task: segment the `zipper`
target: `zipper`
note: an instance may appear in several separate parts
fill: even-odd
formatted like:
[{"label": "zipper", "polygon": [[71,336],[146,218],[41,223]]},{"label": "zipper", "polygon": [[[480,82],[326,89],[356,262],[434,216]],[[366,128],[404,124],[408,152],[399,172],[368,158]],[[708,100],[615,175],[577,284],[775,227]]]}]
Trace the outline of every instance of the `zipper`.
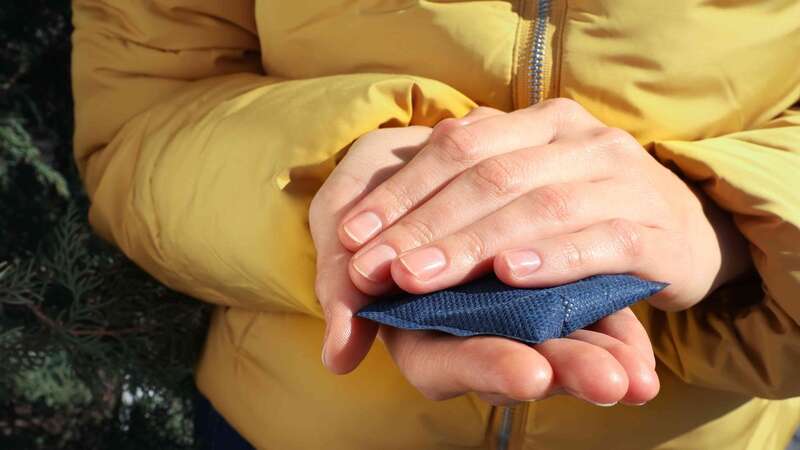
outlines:
[{"label": "zipper", "polygon": [[[528,93],[526,101],[530,105],[538,103],[545,97],[545,74],[548,24],[551,13],[551,0],[531,0],[536,6],[535,20],[531,23],[527,9],[529,2],[525,0],[520,1],[520,11],[523,16],[523,31],[522,54],[526,59],[519,58],[520,66],[523,62],[527,63],[527,86],[524,86]],[[527,410],[527,403],[519,406],[503,407],[497,434],[496,450],[509,450],[517,410]],[[523,88],[521,84],[516,84],[515,89]],[[515,95],[516,100],[520,98]]]},{"label": "zipper", "polygon": [[547,30],[548,21],[550,16],[551,0],[536,0],[537,6],[537,12],[531,38],[531,48],[529,56],[528,74],[529,76],[529,101],[531,105],[540,102],[544,95],[544,81],[545,61]]},{"label": "zipper", "polygon": [[517,49],[515,53],[516,69],[513,87],[514,109],[522,108],[542,101],[546,96],[549,75],[547,69],[548,63],[553,63],[552,55],[548,55],[548,48],[554,45],[556,41],[551,41],[549,21],[553,15],[556,20],[561,16],[560,9],[554,12],[553,0],[519,0],[518,6],[520,17],[520,21],[517,38]]},{"label": "zipper", "polygon": [[513,424],[514,414],[516,407],[512,406],[503,407],[500,425],[498,431],[496,450],[508,450],[511,434]]}]

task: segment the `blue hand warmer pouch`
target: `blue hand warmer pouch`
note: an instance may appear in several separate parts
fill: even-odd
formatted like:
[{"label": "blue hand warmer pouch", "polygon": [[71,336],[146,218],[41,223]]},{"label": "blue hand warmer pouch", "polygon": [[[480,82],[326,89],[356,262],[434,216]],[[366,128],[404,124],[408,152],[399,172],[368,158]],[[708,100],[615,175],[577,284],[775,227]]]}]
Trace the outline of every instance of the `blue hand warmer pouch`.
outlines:
[{"label": "blue hand warmer pouch", "polygon": [[638,301],[658,292],[668,285],[662,283],[647,281],[631,275],[599,275],[556,287],[533,289],[509,287],[493,277],[483,278],[467,284],[440,291],[422,295],[404,294],[400,296],[376,301],[359,311],[356,315],[393,327],[416,330],[436,330],[458,336],[497,335],[529,343],[539,343],[552,338],[564,337]]}]

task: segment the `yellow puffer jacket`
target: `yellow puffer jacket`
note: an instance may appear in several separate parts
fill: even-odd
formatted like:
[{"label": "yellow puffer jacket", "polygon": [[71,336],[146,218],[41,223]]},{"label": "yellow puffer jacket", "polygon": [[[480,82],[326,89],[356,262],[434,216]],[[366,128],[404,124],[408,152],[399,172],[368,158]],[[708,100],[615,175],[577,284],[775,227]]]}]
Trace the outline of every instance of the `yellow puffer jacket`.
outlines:
[{"label": "yellow puffer jacket", "polygon": [[[74,90],[76,105],[75,155],[93,203],[89,217],[95,229],[150,273],[173,288],[218,305],[197,374],[198,387],[246,438],[263,449],[716,449],[782,449],[800,420],[800,377],[800,113],[791,107],[800,99],[800,3],[796,0],[709,1],[575,0],[460,1],[456,0],[74,0]],[[719,290],[694,309],[666,314],[642,304],[635,310],[653,337],[663,388],[658,398],[646,406],[599,408],[562,396],[509,409],[491,407],[470,395],[443,402],[427,401],[406,382],[378,343],[358,370],[346,376],[329,375],[319,362],[323,322],[313,288],[315,255],[307,227],[308,203],[344,147],[375,128],[434,124],[444,118],[463,115],[477,104],[510,110],[553,96],[574,98],[605,123],[628,130],[661,161],[698,183],[721,207],[731,212],[750,245],[759,276]]]}]

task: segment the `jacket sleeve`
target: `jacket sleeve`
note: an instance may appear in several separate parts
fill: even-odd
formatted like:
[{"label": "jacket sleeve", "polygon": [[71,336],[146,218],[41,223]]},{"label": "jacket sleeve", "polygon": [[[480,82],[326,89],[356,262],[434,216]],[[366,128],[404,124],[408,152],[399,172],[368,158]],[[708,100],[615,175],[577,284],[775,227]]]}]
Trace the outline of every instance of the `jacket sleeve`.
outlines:
[{"label": "jacket sleeve", "polygon": [[401,75],[377,74],[345,75],[285,81],[262,73],[252,0],[74,0],[73,5],[75,31],[73,37],[73,82],[76,116],[75,157],[91,201],[90,222],[99,235],[117,244],[130,259],[168,286],[209,302],[259,310],[302,312],[322,316],[313,291],[314,251],[307,229],[307,208],[312,195],[333,167],[336,156],[360,135],[382,126],[431,125],[446,117],[463,115],[475,104],[452,88],[432,80]]},{"label": "jacket sleeve", "polygon": [[761,128],[697,142],[660,142],[655,145],[655,154],[663,163],[677,168],[683,175],[699,184],[712,200],[731,213],[738,228],[749,242],[753,260],[759,276],[723,287],[695,307],[681,313],[664,313],[645,306],[638,310],[650,333],[659,359],[686,382],[765,398],[785,398],[800,395],[800,111],[790,110]]}]

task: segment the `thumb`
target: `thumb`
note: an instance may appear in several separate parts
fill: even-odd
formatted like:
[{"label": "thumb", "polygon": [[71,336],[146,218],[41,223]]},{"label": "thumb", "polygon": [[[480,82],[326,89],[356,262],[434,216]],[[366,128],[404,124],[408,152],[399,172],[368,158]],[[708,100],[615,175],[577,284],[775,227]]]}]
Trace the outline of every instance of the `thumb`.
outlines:
[{"label": "thumb", "polygon": [[367,134],[353,143],[347,154],[330,175],[310,206],[309,223],[317,254],[316,294],[325,314],[326,330],[323,342],[322,357],[323,364],[334,373],[343,374],[354,370],[363,359],[374,341],[378,328],[377,323],[354,316],[359,310],[370,302],[370,298],[353,285],[349,273],[349,261],[352,255],[341,243],[337,235],[336,224],[340,222],[343,215],[367,192],[396,172],[410,157],[418,151],[430,135],[430,128],[413,126],[405,128],[380,129]]},{"label": "thumb", "polygon": [[369,297],[358,290],[353,284],[347,271],[350,254],[343,250],[332,256],[318,255],[318,268],[316,280],[316,293],[325,314],[326,328],[322,351],[322,361],[326,368],[335,374],[345,374],[355,369],[367,354],[375,338],[378,328],[378,323],[354,316],[358,311],[370,302]]}]

